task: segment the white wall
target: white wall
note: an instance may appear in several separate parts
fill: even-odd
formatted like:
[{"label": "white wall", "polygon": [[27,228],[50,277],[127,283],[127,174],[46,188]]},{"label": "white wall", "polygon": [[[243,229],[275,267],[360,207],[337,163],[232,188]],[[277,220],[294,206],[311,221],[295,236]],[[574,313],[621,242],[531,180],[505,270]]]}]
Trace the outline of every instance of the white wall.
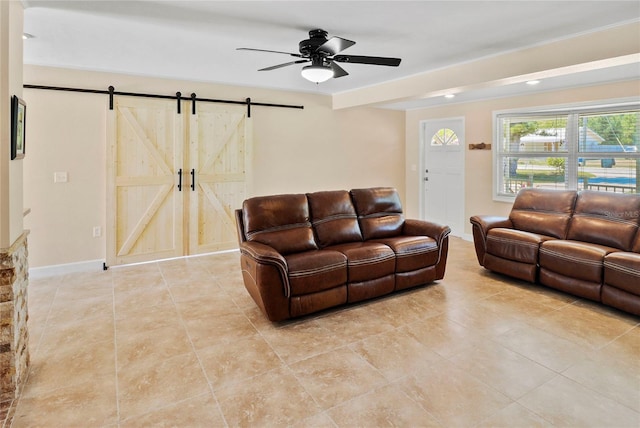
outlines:
[{"label": "white wall", "polygon": [[[74,87],[105,90],[112,84],[118,91],[155,93],[172,95],[179,91],[186,97],[192,92],[203,98],[242,100],[250,96],[252,101],[305,106],[303,110],[252,106],[254,137],[254,194],[292,193],[377,186],[394,186],[404,195],[405,113],[364,107],[332,111],[330,97],[317,95],[181,81],[31,66],[25,66],[25,84]],[[93,226],[105,227],[106,115],[109,96],[29,89],[25,89],[24,96],[29,106],[28,136],[29,140],[28,154],[24,163],[25,182],[24,187],[25,203],[32,211],[25,221],[30,231],[30,267],[39,267],[80,262],[105,258],[105,239],[92,237]],[[53,184],[54,172],[68,172],[68,183]]]}]

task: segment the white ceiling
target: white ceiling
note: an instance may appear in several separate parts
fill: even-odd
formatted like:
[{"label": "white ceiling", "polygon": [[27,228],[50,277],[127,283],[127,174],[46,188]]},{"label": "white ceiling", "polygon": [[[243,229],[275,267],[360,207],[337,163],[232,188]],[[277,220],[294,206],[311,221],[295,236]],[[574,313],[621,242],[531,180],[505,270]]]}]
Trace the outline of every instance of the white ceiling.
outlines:
[{"label": "white ceiling", "polygon": [[[325,94],[335,94],[526,48],[640,20],[640,1],[626,1],[267,1],[89,1],[24,0],[24,31],[35,37],[24,42],[24,62],[30,64],[142,75]],[[358,42],[344,54],[401,57],[403,63],[397,68],[356,64],[341,64],[351,75],[316,85],[300,77],[301,64],[262,73],[258,69],[294,60],[286,55],[235,50],[238,46],[298,53],[298,41],[308,38],[308,30],[321,28],[334,35]],[[511,95],[518,92],[549,90],[554,88],[640,78],[640,64],[635,63],[548,79],[536,88],[513,85],[475,90],[459,95],[456,102]],[[412,109],[444,102],[441,97],[386,105],[390,108]]]}]

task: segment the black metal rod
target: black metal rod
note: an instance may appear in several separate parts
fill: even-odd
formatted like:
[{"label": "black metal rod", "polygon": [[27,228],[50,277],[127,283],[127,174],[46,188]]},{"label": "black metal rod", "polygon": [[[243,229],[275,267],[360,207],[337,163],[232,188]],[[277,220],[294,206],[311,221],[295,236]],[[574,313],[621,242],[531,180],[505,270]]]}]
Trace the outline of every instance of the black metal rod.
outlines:
[{"label": "black metal rod", "polygon": [[191,190],[194,191],[195,191],[195,170],[196,169],[192,168],[191,173]]},{"label": "black metal rod", "polygon": [[[29,89],[51,90],[58,91],[74,92],[111,95],[110,109],[113,109],[112,100],[113,95],[138,97],[162,99],[175,99],[177,95],[165,95],[141,93],[116,91],[110,86],[110,90],[100,90],[65,87],[38,85],[24,84],[23,87]],[[202,102],[223,103],[243,105],[247,105],[247,101],[241,101],[206,98],[196,98],[194,93],[191,98],[193,102],[198,101]],[[300,105],[293,105],[270,103],[251,102],[249,103],[253,106],[284,108],[300,109],[304,109],[304,106]]]},{"label": "black metal rod", "polygon": [[196,94],[194,93],[191,94],[192,106],[192,115],[195,115],[196,113]]},{"label": "black metal rod", "polygon": [[247,117],[250,118],[251,116],[251,98],[246,98],[247,112]]},{"label": "black metal rod", "polygon": [[177,113],[180,114],[181,114],[181,92],[176,92],[177,104]]},{"label": "black metal rod", "polygon": [[177,188],[178,188],[178,191],[182,191],[182,169],[181,167],[178,171],[179,180]]}]

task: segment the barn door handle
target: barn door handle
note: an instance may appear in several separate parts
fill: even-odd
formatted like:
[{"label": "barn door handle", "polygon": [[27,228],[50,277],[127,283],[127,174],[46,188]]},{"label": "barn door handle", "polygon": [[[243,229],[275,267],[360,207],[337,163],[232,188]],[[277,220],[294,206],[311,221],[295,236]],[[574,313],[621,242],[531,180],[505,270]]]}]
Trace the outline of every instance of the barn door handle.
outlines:
[{"label": "barn door handle", "polygon": [[181,191],[182,191],[182,169],[181,167],[178,171],[179,180],[178,185],[178,190]]},{"label": "barn door handle", "polygon": [[195,191],[195,170],[196,169],[192,168],[191,173],[191,190],[194,191]]}]

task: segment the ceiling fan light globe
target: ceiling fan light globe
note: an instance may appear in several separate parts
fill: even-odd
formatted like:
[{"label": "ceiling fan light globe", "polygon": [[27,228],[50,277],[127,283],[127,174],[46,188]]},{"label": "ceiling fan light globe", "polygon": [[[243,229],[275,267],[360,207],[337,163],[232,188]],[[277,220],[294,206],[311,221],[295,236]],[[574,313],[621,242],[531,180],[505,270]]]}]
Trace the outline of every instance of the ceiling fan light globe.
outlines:
[{"label": "ceiling fan light globe", "polygon": [[334,76],[334,73],[332,69],[328,67],[317,65],[310,65],[302,68],[301,75],[306,79],[314,83],[321,83],[326,81]]}]

